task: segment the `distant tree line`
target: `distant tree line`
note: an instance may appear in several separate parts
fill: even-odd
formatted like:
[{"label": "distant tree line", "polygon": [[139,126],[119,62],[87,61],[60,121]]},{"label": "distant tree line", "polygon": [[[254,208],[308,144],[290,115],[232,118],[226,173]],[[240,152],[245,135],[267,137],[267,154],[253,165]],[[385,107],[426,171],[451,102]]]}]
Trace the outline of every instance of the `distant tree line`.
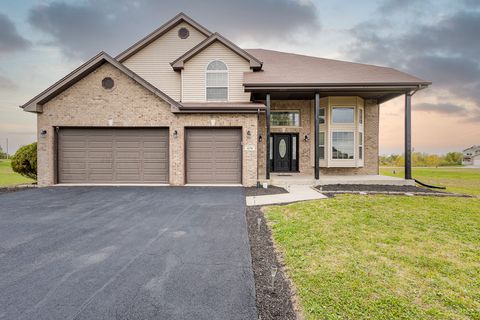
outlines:
[{"label": "distant tree line", "polygon": [[[440,155],[430,154],[418,152],[412,152],[412,166],[417,167],[427,167],[450,166],[462,165],[463,154],[460,152],[450,152],[444,155]],[[379,160],[381,166],[403,166],[405,162],[404,155],[399,155],[394,154],[387,156],[380,156]]]}]

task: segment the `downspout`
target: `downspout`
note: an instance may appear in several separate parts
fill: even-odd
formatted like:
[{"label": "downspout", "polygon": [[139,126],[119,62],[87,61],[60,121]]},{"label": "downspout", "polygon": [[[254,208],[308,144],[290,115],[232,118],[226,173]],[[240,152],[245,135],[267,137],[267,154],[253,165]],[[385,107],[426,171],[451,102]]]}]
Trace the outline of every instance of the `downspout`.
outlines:
[{"label": "downspout", "polygon": [[[418,180],[413,177],[412,177],[414,181],[422,186],[429,188],[436,189],[440,189],[445,190],[446,188],[447,187],[441,186],[436,186],[428,184],[425,183]],[[412,96],[417,92],[427,87],[428,86],[425,86],[419,85],[418,88],[408,93],[405,94],[407,94],[411,97]]]}]

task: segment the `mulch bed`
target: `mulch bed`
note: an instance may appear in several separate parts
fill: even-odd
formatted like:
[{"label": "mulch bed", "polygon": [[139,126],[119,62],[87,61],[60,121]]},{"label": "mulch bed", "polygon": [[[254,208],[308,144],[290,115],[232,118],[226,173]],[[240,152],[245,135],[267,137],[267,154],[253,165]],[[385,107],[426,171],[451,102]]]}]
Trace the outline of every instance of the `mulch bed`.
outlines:
[{"label": "mulch bed", "polygon": [[288,191],[283,188],[275,186],[268,186],[268,188],[246,187],[245,190],[245,195],[248,196],[257,196],[268,195],[281,194],[288,193]]},{"label": "mulch bed", "polygon": [[473,197],[469,195],[451,193],[434,189],[412,186],[380,185],[369,185],[347,184],[335,184],[333,185],[324,185],[316,186],[317,189],[326,196],[331,197],[337,194],[369,194],[373,195],[377,194],[386,195],[412,195],[417,196],[458,197]]},{"label": "mulch bed", "polygon": [[[271,238],[271,233],[268,227],[260,206],[247,207],[246,213],[251,251],[252,259],[252,265],[255,279],[256,297],[256,302],[259,318],[263,320],[278,319],[297,319],[297,315],[292,298],[293,296],[289,281],[286,277],[283,270],[283,266],[276,253]],[[277,266],[278,270],[275,277],[275,289],[272,289],[271,282],[272,279],[271,274],[272,266]],[[260,219],[260,232],[258,228],[258,219]]]}]

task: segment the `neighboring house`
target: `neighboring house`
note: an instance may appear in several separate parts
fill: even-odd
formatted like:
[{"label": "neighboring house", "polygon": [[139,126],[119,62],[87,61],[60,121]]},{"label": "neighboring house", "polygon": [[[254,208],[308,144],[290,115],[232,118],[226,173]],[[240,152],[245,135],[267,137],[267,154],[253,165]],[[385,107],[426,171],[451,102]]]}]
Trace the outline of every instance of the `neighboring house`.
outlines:
[{"label": "neighboring house", "polygon": [[480,168],[480,145],[475,145],[471,147],[464,150],[463,151],[463,159],[462,164],[465,165],[470,165],[479,166]]},{"label": "neighboring house", "polygon": [[40,186],[62,183],[147,183],[179,185],[188,184],[241,184],[249,186],[270,179],[270,172],[297,173],[317,178],[322,175],[378,174],[379,104],[401,95],[406,95],[406,152],[410,151],[410,100],[412,93],[426,87],[431,83],[390,68],[333,60],[261,49],[244,50],[219,34],[211,32],[182,13],[114,58],[103,51],[21,107],[26,111],[37,113],[38,137],[38,182]]}]

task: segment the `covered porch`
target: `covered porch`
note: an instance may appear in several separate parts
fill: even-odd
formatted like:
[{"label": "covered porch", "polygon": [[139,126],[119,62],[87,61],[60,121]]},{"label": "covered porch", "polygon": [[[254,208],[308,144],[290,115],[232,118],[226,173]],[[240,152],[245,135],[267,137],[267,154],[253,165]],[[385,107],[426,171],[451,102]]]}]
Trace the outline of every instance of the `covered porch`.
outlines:
[{"label": "covered porch", "polygon": [[[262,101],[266,106],[265,113],[259,113],[258,138],[258,181],[277,185],[291,185],[295,184],[306,185],[351,184],[404,185],[415,185],[411,172],[411,101],[414,93],[427,85],[409,84],[405,85],[347,87],[343,86],[303,88],[293,87],[286,88],[270,87],[251,87],[246,89],[251,91],[255,101]],[[404,127],[405,175],[403,179],[383,176],[379,175],[378,151],[379,127],[379,109],[382,102],[404,95]]]}]

